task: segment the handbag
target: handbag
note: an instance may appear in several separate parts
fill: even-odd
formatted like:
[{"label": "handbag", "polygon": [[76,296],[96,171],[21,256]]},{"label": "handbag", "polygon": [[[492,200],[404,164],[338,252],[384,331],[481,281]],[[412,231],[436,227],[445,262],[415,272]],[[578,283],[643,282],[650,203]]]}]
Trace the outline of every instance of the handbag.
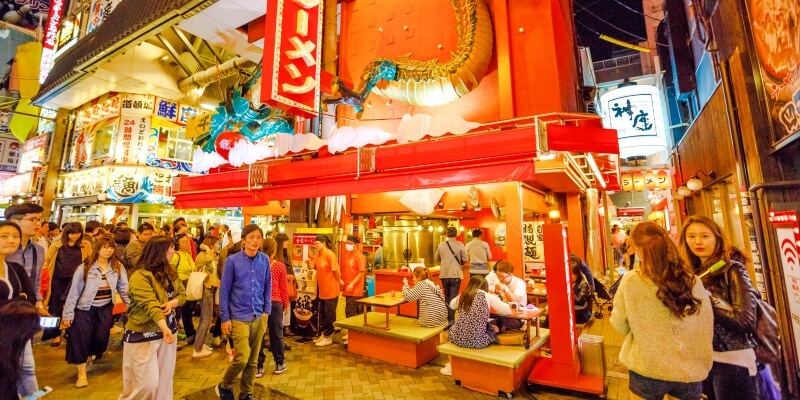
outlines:
[{"label": "handbag", "polygon": [[288,296],[290,300],[291,301],[295,301],[297,300],[298,292],[298,287],[296,279],[297,278],[293,275],[288,275],[287,278]]},{"label": "handbag", "polygon": [[[781,362],[780,337],[780,333],[777,321],[777,313],[773,307],[761,299],[760,293],[750,285],[749,289],[753,292],[756,298],[756,321],[755,330],[751,334],[756,343],[754,349],[757,361],[762,364],[777,364]],[[731,263],[741,264],[736,261]]]},{"label": "handbag", "polygon": [[204,287],[204,283],[208,275],[206,272],[193,271],[190,275],[186,287],[186,295],[188,301],[197,301],[202,299],[203,295]]}]

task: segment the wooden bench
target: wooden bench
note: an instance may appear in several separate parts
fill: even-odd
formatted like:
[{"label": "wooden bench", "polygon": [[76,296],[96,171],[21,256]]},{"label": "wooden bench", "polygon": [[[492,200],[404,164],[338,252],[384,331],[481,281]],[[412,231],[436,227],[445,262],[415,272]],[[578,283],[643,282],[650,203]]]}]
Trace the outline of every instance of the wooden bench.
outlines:
[{"label": "wooden bench", "polygon": [[[385,330],[364,325],[364,316],[360,314],[355,316],[335,322],[335,326],[348,330],[348,350],[353,353],[413,368],[417,368],[438,357],[437,347],[440,342],[440,337],[443,327],[431,328],[424,328],[417,325],[417,319],[394,315],[390,316],[390,330]],[[387,315],[381,312],[369,312],[366,319],[370,325],[382,325]]]},{"label": "wooden bench", "polygon": [[528,376],[539,354],[539,348],[549,339],[549,329],[540,328],[540,336],[531,339],[530,347],[526,349],[521,345],[510,346],[500,345],[492,345],[483,349],[473,349],[463,348],[449,342],[438,346],[439,353],[450,355],[452,375],[457,385],[494,396],[504,394],[510,398]]}]

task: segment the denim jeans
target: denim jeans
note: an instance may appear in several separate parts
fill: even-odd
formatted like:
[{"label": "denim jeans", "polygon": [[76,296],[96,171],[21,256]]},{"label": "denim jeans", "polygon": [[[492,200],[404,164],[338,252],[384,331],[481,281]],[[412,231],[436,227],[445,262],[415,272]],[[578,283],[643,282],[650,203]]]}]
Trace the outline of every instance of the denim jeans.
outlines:
[{"label": "denim jeans", "polygon": [[[284,308],[281,302],[273,300],[270,313],[268,319],[267,326],[269,342],[269,351],[272,353],[276,366],[284,363],[285,359],[284,355],[283,320]],[[266,360],[266,350],[262,341],[262,345],[258,359],[258,368],[262,368]]]},{"label": "denim jeans", "polygon": [[461,283],[461,278],[442,278],[441,280],[444,291],[445,301],[447,306],[448,312],[448,322],[454,322],[455,310],[450,308],[450,303],[452,299],[458,296],[459,291]]},{"label": "denim jeans", "polygon": [[358,300],[363,298],[365,296],[345,296],[345,317],[347,318],[363,313],[363,306],[359,303],[355,302]]},{"label": "denim jeans", "polygon": [[23,353],[21,362],[22,366],[19,379],[17,384],[18,394],[24,398],[39,390],[37,379],[35,373],[35,363],[32,348],[32,342],[28,341],[25,346]]},{"label": "denim jeans", "polygon": [[203,345],[208,344],[210,348],[211,342],[208,338],[208,333],[214,318],[213,319],[214,299],[217,288],[213,287],[209,288],[205,287],[203,292],[203,296],[201,302],[201,315],[198,328],[197,329],[194,345],[194,350],[199,351],[203,350]]},{"label": "denim jeans", "polygon": [[629,371],[629,387],[630,391],[646,400],[661,400],[668,394],[673,397],[680,400],[699,400],[702,395],[702,382],[690,382],[692,383],[666,381],[650,378],[640,375],[633,371]]}]

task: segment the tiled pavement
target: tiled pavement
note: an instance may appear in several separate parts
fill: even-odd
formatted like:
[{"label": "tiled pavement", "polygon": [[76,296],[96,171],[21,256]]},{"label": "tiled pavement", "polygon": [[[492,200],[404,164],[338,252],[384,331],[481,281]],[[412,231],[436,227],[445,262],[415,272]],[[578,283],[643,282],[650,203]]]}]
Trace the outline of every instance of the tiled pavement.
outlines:
[{"label": "tiled pavement", "polygon": [[[439,370],[447,360],[443,356],[416,370],[348,353],[338,340],[335,345],[320,349],[310,344],[297,344],[289,338],[293,350],[287,352],[288,371],[281,375],[268,374],[257,380],[257,399],[372,399],[395,400],[426,399],[489,399],[494,398],[455,385],[451,377],[441,375]],[[116,399],[121,391],[121,354],[120,335],[112,336],[112,343],[104,358],[93,365],[89,375],[90,387],[79,389],[74,387],[75,369],[64,361],[65,346],[54,348],[45,343],[36,343],[34,349],[40,386],[52,386],[56,390],[45,398],[58,399],[105,400]],[[179,350],[174,381],[175,398],[193,400],[216,399],[212,389],[219,381],[227,362],[225,350],[219,347],[210,358],[195,360],[191,359],[192,349],[188,347]],[[628,400],[627,373],[623,366],[618,365],[617,356],[623,337],[613,332],[607,317],[596,321],[587,329],[587,333],[605,336],[607,366],[609,371],[606,381],[608,399]],[[573,399],[594,397],[539,387],[529,388],[524,386],[514,397],[521,399]],[[267,373],[275,367],[268,355]]]}]

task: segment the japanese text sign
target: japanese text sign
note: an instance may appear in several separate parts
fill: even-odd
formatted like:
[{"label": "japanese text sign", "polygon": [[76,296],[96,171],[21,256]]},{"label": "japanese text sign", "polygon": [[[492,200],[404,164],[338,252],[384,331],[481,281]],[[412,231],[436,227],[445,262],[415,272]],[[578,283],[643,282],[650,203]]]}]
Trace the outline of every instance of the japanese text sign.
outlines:
[{"label": "japanese text sign", "polygon": [[315,117],[318,113],[320,94],[320,84],[323,0],[277,0],[267,2],[265,41],[264,47],[262,89],[262,102],[282,108],[304,117]]},{"label": "japanese text sign", "polygon": [[529,263],[530,261],[544,263],[544,258],[543,227],[544,221],[525,221],[523,224],[523,244],[524,260]]}]

